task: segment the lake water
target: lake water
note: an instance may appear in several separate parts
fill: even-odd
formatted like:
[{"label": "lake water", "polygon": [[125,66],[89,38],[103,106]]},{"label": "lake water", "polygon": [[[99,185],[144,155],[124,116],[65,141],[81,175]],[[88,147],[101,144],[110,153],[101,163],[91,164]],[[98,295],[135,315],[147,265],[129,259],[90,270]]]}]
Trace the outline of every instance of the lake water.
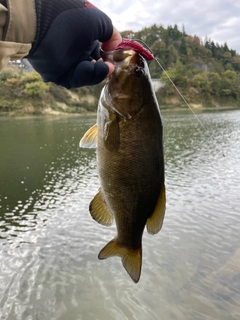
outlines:
[{"label": "lake water", "polygon": [[97,259],[98,252],[115,234],[115,226],[108,228],[97,224],[90,216],[87,206],[99,188],[96,166],[96,151],[78,148],[79,139],[95,121],[95,117],[68,117],[62,118],[0,119],[0,302],[0,320],[7,320],[152,320],[240,320],[240,111],[236,111],[202,112],[198,116],[208,131],[202,129],[194,116],[189,112],[163,114],[166,171],[167,209],[163,229],[155,237],[144,232],[143,243],[143,265],[140,283],[134,284],[124,269],[118,257],[101,261]]}]

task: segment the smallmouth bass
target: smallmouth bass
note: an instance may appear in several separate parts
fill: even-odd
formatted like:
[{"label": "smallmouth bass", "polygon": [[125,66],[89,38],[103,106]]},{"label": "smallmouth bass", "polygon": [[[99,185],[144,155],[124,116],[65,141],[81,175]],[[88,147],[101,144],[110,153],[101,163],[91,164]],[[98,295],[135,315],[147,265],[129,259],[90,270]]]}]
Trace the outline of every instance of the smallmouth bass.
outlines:
[{"label": "smallmouth bass", "polygon": [[115,218],[117,233],[116,237],[112,240],[99,252],[98,259],[104,259],[114,256],[122,257],[122,264],[134,282],[138,282],[140,278],[142,261],[142,237],[145,226],[150,234],[155,234],[159,232],[162,226],[164,217],[166,200],[164,178],[163,128],[158,104],[152,87],[151,80],[146,60],[138,53],[130,49],[121,49],[111,52],[103,53],[103,59],[113,62],[115,66],[114,72],[109,76],[101,94],[98,107],[97,124],[88,130],[80,141],[80,147],[97,147],[97,163],[100,185],[99,191],[90,204],[89,209],[92,216],[98,223],[110,226]]}]

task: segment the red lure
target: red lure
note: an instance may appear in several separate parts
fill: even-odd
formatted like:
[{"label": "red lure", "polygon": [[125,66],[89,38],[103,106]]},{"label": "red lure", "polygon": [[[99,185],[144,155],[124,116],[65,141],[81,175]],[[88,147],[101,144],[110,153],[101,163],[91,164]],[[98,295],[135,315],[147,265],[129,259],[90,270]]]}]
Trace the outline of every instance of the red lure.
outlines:
[{"label": "red lure", "polygon": [[132,40],[128,40],[130,39],[123,38],[123,41],[117,46],[116,50],[121,49],[131,49],[137,52],[143,56],[146,60],[152,60],[154,59],[154,55],[148,50],[142,46],[139,42]]},{"label": "red lure", "polygon": [[86,0],[84,4],[84,7],[89,8],[98,9],[98,8],[88,1]]}]

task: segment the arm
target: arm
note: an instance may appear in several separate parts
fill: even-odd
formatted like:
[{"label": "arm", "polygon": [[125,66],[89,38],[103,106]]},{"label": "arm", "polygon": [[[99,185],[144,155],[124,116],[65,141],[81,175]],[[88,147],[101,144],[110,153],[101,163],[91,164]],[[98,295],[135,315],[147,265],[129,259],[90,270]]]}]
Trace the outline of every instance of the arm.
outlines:
[{"label": "arm", "polygon": [[34,39],[35,35],[36,27],[36,19],[35,8],[33,0],[0,0],[0,73],[4,66],[8,63],[10,59],[14,60],[23,58],[28,53],[31,48],[31,44]]}]

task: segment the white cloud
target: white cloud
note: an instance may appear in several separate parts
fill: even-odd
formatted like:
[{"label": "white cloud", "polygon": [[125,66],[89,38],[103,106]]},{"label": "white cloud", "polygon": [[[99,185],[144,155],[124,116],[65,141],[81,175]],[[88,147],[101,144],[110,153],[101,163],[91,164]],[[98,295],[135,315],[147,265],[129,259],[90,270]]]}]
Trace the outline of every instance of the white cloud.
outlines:
[{"label": "white cloud", "polygon": [[112,19],[113,23],[120,31],[127,30],[139,31],[144,27],[148,27],[155,23],[165,26],[177,24],[180,30],[184,24],[186,32],[191,35],[196,35],[203,39],[208,36],[215,42],[222,44],[227,42],[230,49],[234,49],[240,54],[240,34],[239,30],[240,24],[240,0],[210,0],[206,1],[194,0],[164,0],[160,1],[138,0],[92,0],[92,2],[108,15]]}]

